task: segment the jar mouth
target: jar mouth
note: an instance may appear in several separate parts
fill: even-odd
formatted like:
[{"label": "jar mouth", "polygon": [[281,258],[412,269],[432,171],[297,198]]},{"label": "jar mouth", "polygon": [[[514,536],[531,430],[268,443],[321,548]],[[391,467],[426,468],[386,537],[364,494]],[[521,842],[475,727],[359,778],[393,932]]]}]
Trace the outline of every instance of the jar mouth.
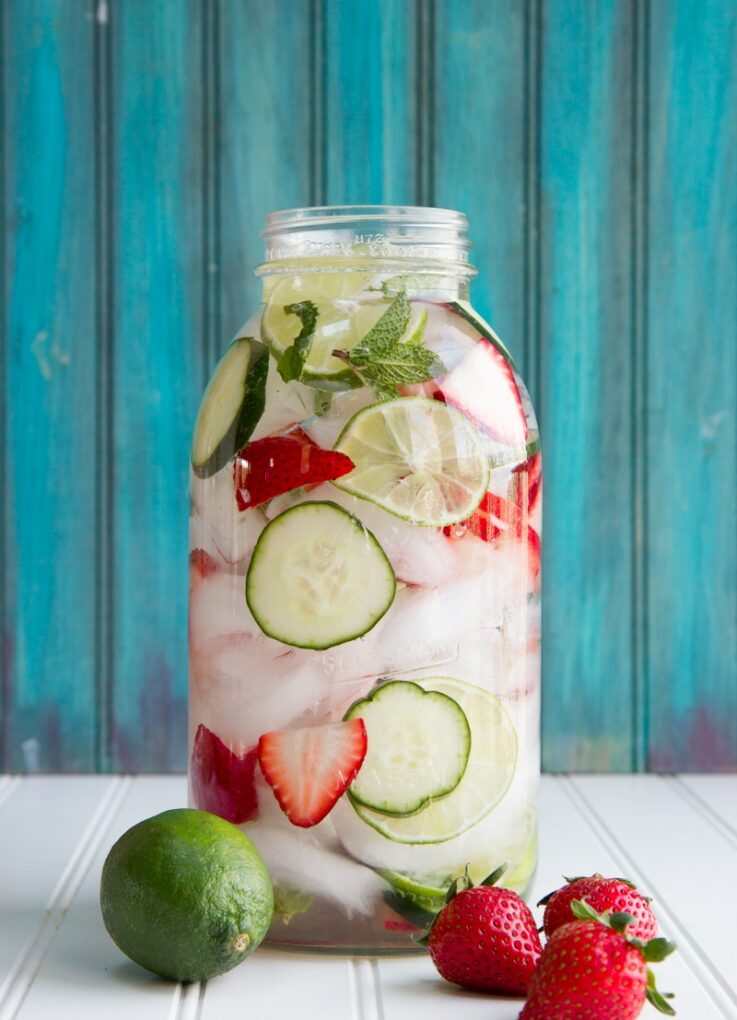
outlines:
[{"label": "jar mouth", "polygon": [[347,268],[347,263],[359,262],[365,264],[366,259],[397,262],[406,270],[408,263],[422,266],[424,272],[454,273],[465,276],[475,275],[475,269],[469,262],[468,219],[462,212],[436,207],[380,205],[337,205],[279,210],[268,214],[262,236],[266,242],[265,263],[257,269],[257,276],[278,271],[277,263],[305,260],[304,271],[318,271],[332,266],[314,265],[315,260],[337,260]]}]

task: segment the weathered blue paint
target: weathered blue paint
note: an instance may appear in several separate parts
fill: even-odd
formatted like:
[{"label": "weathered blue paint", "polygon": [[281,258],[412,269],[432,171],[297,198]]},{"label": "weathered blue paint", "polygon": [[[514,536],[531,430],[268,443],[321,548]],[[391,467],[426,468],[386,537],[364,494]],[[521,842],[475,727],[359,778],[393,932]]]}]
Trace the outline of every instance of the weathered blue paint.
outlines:
[{"label": "weathered blue paint", "polygon": [[670,771],[685,767],[705,770],[733,768],[737,757],[737,151],[737,6],[728,2],[707,4],[683,0],[676,4],[654,3],[649,36],[647,256],[647,432],[644,453],[648,467],[646,556],[648,627],[647,634],[649,765]]},{"label": "weathered blue paint", "polygon": [[10,769],[87,770],[95,766],[95,521],[96,483],[95,376],[96,372],[93,136],[93,93],[92,24],[88,3],[77,3],[75,18],[62,0],[4,4],[2,97],[5,133],[4,202],[5,300],[3,386],[5,453],[2,483],[4,490],[3,564],[4,706],[4,764]]},{"label": "weathered blue paint", "polygon": [[4,269],[3,485],[3,765],[8,768],[165,770],[183,767],[186,693],[186,493],[188,436],[207,369],[259,296],[251,271],[262,255],[258,233],[269,208],[325,202],[432,202],[468,212],[480,275],[474,297],[517,355],[539,404],[546,451],[544,759],[548,769],[728,768],[737,766],[737,270],[737,122],[737,10],[731,0],[485,0],[272,0],[71,0],[10,0],[2,5]]},{"label": "weathered blue paint", "polygon": [[543,638],[546,654],[544,714],[551,727],[543,755],[548,768],[627,769],[634,764],[639,738],[634,694],[635,664],[633,649],[635,526],[633,475],[633,337],[634,333],[632,205],[634,24],[628,4],[592,1],[574,4],[554,0],[543,5],[540,146],[540,410],[546,456],[546,613]]},{"label": "weathered blue paint", "polygon": [[259,236],[267,213],[275,209],[310,205],[320,200],[311,144],[316,137],[314,50],[318,28],[312,22],[312,5],[283,0],[266,3],[256,0],[226,0],[218,7],[220,51],[218,79],[219,106],[216,129],[220,140],[220,182],[213,181],[217,194],[220,235],[216,265],[221,276],[222,332],[217,348],[219,352],[261,299],[261,285],[252,272],[263,259],[263,242]]},{"label": "weathered blue paint", "polygon": [[347,3],[343,0],[326,0],[323,13],[318,70],[322,69],[322,114],[324,122],[316,137],[323,150],[322,185],[326,203],[412,203],[416,185],[415,54],[416,4],[405,0],[374,0],[368,3]]},{"label": "weathered blue paint", "polygon": [[202,259],[203,181],[200,6],[196,2],[155,4],[139,1],[112,6],[112,93],[115,293],[113,359],[112,525],[110,539],[114,548],[113,655],[109,765],[123,770],[181,768],[185,763],[187,649],[186,644],[188,480],[188,437],[203,381],[200,347],[203,337],[203,272]]},{"label": "weathered blue paint", "polygon": [[526,50],[526,33],[531,6],[512,0],[474,0],[461,4],[437,4],[433,63],[436,69],[434,126],[432,152],[436,204],[463,210],[471,217],[472,259],[481,272],[472,286],[474,304],[494,325],[522,368],[526,369],[534,339],[526,324],[527,250],[527,172],[525,168],[528,120],[535,116],[534,99],[530,86],[533,72]]}]

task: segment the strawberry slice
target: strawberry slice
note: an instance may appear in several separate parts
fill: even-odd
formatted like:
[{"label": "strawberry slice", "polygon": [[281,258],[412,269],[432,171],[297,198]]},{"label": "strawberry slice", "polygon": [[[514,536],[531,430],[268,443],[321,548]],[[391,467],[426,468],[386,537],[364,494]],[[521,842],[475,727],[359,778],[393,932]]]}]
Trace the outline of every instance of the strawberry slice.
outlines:
[{"label": "strawberry slice", "polygon": [[446,402],[462,411],[493,437],[506,445],[516,447],[527,444],[527,423],[518,386],[511,366],[497,348],[489,341],[481,337],[466,357],[444,377],[438,380],[438,387]]},{"label": "strawberry slice", "polygon": [[195,736],[191,765],[191,782],[195,804],[199,809],[213,813],[237,825],[257,816],[257,797],[255,785],[255,770],[257,759],[257,747],[252,747],[243,755],[238,755],[229,748],[208,728],[200,723]]},{"label": "strawberry slice", "polygon": [[[513,469],[513,488],[512,492],[515,503],[522,509],[525,501],[525,488],[528,515],[533,515],[542,493],[542,454],[538,451],[526,461]],[[526,487],[524,483],[526,475]]]},{"label": "strawberry slice", "polygon": [[217,563],[211,554],[200,548],[196,548],[191,550],[189,557],[190,577],[190,587],[198,580],[203,580],[218,569]]},{"label": "strawberry slice", "polygon": [[541,566],[541,544],[539,534],[533,528],[526,524],[526,514],[517,504],[488,491],[473,515],[460,525],[448,526],[443,529],[445,536],[453,540],[461,539],[468,533],[488,542],[515,539],[521,541],[526,539],[528,546],[528,562],[530,577],[534,590],[538,590]]},{"label": "strawberry slice", "polygon": [[268,732],[261,736],[258,745],[258,759],[265,778],[272,788],[283,811],[294,825],[307,828],[315,825],[327,815],[358,773],[366,754],[367,746],[366,728],[362,719],[358,718],[353,720],[313,727]]},{"label": "strawberry slice", "polygon": [[313,442],[303,430],[296,428],[287,434],[266,437],[247,444],[236,457],[234,465],[234,485],[237,504],[241,512],[301,486],[316,485],[339,478],[353,470],[354,464],[348,456],[340,452],[323,449]]}]

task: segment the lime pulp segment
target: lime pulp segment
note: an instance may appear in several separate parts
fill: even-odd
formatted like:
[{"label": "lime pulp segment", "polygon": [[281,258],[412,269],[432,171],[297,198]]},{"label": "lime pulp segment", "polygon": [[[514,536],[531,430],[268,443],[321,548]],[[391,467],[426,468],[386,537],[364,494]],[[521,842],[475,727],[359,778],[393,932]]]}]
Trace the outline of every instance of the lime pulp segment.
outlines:
[{"label": "lime pulp segment", "polygon": [[[304,371],[304,381],[321,388],[344,389],[360,386],[360,381],[341,359],[332,355],[334,349],[351,349],[368,333],[388,307],[388,299],[381,294],[368,292],[373,276],[365,273],[331,273],[323,272],[285,278],[276,284],[268,296],[261,323],[262,338],[278,360],[300,332],[301,324],[297,316],[285,309],[299,302],[310,301],[317,307],[318,317]],[[427,318],[426,309],[414,306],[406,338],[409,343],[420,343]]]},{"label": "lime pulp segment", "polygon": [[422,397],[403,397],[363,408],[348,422],[336,443],[335,449],[348,455],[355,465],[355,469],[334,485],[353,495],[371,501],[390,513],[418,525],[442,527],[467,519],[478,506],[488,487],[490,466],[481,438],[472,422],[458,410],[439,401]]}]

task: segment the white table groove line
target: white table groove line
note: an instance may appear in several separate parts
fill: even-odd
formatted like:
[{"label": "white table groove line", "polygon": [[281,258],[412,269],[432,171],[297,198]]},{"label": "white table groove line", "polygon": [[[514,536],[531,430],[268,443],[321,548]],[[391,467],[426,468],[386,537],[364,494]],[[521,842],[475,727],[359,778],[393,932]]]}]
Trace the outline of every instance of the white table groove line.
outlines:
[{"label": "white table groove line", "polygon": [[[183,777],[0,777],[0,797],[7,797],[0,818],[0,858],[6,861],[6,893],[0,915],[0,1020],[128,1020],[218,1020],[231,1015],[255,1020],[285,1020],[294,1015],[329,1020],[518,1020],[522,1000],[467,993],[441,980],[426,955],[365,957],[286,953],[260,948],[251,960],[222,977],[201,985],[161,982],[124,959],[105,932],[99,909],[99,876],[107,851],[118,836],[143,818],[186,803],[186,782]],[[731,834],[737,824],[737,777],[596,776],[543,776],[541,803],[541,866],[530,897],[533,901],[560,883],[561,873],[626,874],[657,899],[655,905],[665,933],[679,942],[680,952],[664,964],[658,983],[675,994],[679,1020],[737,1020],[737,992],[727,916],[737,912],[737,892],[732,885],[737,856]],[[691,857],[707,875],[696,891],[681,877],[690,872]],[[713,912],[711,887],[722,892]],[[682,794],[680,782],[689,787],[694,797]],[[641,1020],[656,1016],[647,1006]]]},{"label": "white table groove line", "polygon": [[0,809],[22,785],[22,778],[19,776],[5,776],[0,778]]},{"label": "white table groove line", "polygon": [[93,860],[95,853],[105,838],[132,783],[129,777],[115,777],[111,781],[83,833],[47,902],[43,915],[27,942],[20,951],[0,989],[0,1020],[14,1020],[42,966],[63,922],[65,916]]},{"label": "white table groove line", "polygon": [[673,776],[666,779],[679,796],[692,806],[719,834],[724,839],[737,849],[737,830],[708,804],[689,786],[683,780],[680,776]]},{"label": "white table groove line", "polygon": [[168,1020],[200,1020],[206,992],[207,982],[190,984],[178,984],[174,993],[169,1011]]},{"label": "white table groove line", "polygon": [[[619,858],[626,867],[628,874],[640,889],[653,897],[659,918],[665,922],[666,933],[675,938],[681,958],[713,1003],[722,1013],[726,1020],[737,1020],[737,996],[734,991],[668,905],[667,899],[661,892],[656,884],[633,856],[629,853],[589,799],[575,784],[575,776],[561,777],[561,784],[564,791],[577,806],[583,818],[602,843],[608,845],[613,856]],[[669,927],[673,933],[667,933]]]},{"label": "white table groove line", "polygon": [[373,958],[354,958],[349,961],[350,965],[350,978],[353,1012],[353,1020],[384,1020],[378,961]]}]

